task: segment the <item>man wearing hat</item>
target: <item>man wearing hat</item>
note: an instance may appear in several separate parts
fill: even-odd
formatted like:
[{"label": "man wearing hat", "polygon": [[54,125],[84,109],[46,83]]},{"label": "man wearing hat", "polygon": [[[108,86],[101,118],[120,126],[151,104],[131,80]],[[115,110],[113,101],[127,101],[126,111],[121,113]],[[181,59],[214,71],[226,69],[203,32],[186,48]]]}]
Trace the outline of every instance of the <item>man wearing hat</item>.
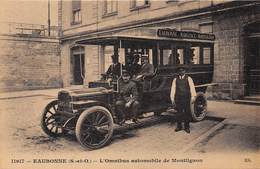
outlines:
[{"label": "man wearing hat", "polygon": [[122,77],[123,78],[119,80],[119,96],[117,101],[116,102],[116,112],[118,113],[119,117],[119,124],[123,124],[125,120],[126,114],[127,113],[132,113],[133,118],[133,122],[137,123],[138,110],[139,110],[138,91],[136,85],[137,84],[130,80],[131,76],[130,74],[127,70],[123,70]]},{"label": "man wearing hat", "polygon": [[142,63],[141,68],[136,78],[137,79],[143,79],[144,77],[153,75],[154,71],[154,67],[153,65],[149,63],[149,60],[147,55],[142,55],[141,60]]},{"label": "man wearing hat", "polygon": [[136,76],[139,72],[141,68],[141,66],[142,65],[138,64],[139,60],[139,55],[135,54],[137,55],[133,55],[133,60],[129,65],[128,70],[132,76]]},{"label": "man wearing hat", "polygon": [[187,75],[186,74],[186,68],[187,67],[183,66],[177,69],[178,73],[177,77],[173,80],[171,89],[171,93],[170,95],[172,103],[176,106],[177,114],[177,126],[175,130],[177,132],[183,129],[182,123],[184,123],[184,130],[188,133],[190,133],[190,126],[189,124],[191,120],[191,116],[190,103],[194,102],[196,94],[194,83],[192,79],[192,78]]},{"label": "man wearing hat", "polygon": [[118,62],[118,56],[114,55],[111,56],[112,62],[112,64],[111,64],[106,72],[106,76],[110,77],[111,78],[119,78],[121,75],[122,64]]}]

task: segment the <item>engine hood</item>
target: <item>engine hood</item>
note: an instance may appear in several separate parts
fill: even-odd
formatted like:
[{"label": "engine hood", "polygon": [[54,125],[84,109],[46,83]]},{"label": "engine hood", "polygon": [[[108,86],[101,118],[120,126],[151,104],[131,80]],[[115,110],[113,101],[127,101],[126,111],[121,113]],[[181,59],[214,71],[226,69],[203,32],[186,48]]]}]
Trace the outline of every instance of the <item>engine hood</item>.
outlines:
[{"label": "engine hood", "polygon": [[112,90],[101,87],[97,87],[99,88],[85,88],[75,89],[63,90],[58,93],[66,93],[70,96],[72,97],[75,96],[73,97],[78,96],[89,96],[102,94],[106,94],[112,92]]}]

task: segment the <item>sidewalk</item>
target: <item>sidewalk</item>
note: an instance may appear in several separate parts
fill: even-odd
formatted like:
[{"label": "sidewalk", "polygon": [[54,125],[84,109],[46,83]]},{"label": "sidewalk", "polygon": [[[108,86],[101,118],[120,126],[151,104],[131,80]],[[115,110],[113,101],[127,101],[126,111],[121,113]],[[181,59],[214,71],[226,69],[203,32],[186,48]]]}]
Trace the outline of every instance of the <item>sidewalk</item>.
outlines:
[{"label": "sidewalk", "polygon": [[57,97],[58,92],[61,90],[72,89],[76,89],[83,88],[83,86],[81,85],[76,86],[75,84],[75,86],[71,86],[66,88],[61,88],[49,89],[33,90],[22,91],[8,92],[4,92],[0,93],[0,100],[5,99],[19,98],[26,97],[41,95],[45,95],[53,97]]},{"label": "sidewalk", "polygon": [[260,116],[260,108],[259,106],[240,104],[234,104],[233,102],[215,101],[209,101],[208,106],[209,116],[221,117],[225,119],[222,126],[213,132],[198,143],[193,146],[188,152],[195,153],[193,152],[208,153],[259,153],[260,141],[260,122],[259,124]]}]

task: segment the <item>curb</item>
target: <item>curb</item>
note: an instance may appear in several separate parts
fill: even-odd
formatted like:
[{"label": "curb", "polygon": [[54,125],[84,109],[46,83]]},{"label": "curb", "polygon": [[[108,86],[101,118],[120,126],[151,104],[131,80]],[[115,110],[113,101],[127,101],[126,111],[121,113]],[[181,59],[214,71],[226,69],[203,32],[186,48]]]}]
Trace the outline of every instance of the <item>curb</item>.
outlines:
[{"label": "curb", "polygon": [[206,132],[190,143],[185,146],[184,148],[179,151],[179,153],[185,153],[197,144],[204,140],[205,139],[210,135],[216,131],[217,130],[224,126],[224,123],[225,125],[227,119],[224,120],[211,128]]}]

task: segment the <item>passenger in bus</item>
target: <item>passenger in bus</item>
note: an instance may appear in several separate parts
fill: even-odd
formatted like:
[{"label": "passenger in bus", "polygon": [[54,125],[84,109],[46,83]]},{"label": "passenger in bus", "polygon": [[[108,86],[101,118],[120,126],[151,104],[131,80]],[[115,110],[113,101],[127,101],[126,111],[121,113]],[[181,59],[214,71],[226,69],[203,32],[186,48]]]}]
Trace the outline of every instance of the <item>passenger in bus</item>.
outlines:
[{"label": "passenger in bus", "polygon": [[141,65],[142,63],[140,70],[135,79],[138,80],[143,79],[147,76],[152,76],[154,73],[154,67],[153,65],[149,63],[149,60],[147,55],[142,55],[141,60]]},{"label": "passenger in bus", "polygon": [[[176,56],[172,54],[171,53],[168,57],[168,65],[176,64],[180,64],[180,56],[178,52],[176,55]],[[174,57],[175,59],[175,64],[174,61]]]},{"label": "passenger in bus", "polygon": [[180,57],[179,53],[177,53],[176,58],[176,64],[180,64]]},{"label": "passenger in bus", "polygon": [[133,56],[133,60],[131,64],[129,65],[129,69],[128,70],[133,77],[135,77],[139,72],[141,68],[141,65],[137,62],[139,62],[139,54],[138,56],[137,54]]},{"label": "passenger in bus", "polygon": [[173,80],[171,90],[170,96],[172,103],[172,104],[176,106],[177,114],[177,126],[175,130],[177,132],[183,129],[182,123],[184,123],[184,130],[188,133],[190,133],[190,129],[191,113],[190,105],[191,101],[193,103],[195,99],[196,93],[196,92],[192,78],[187,75],[186,74],[186,67],[183,66],[178,68],[178,76]]},{"label": "passenger in bus", "polygon": [[108,78],[116,79],[120,77],[121,75],[122,64],[120,63],[119,63],[118,59],[118,55],[113,55],[111,56],[112,62],[112,64],[111,64],[106,72],[106,74],[105,74],[107,77]]},{"label": "passenger in bus", "polygon": [[133,122],[137,123],[138,122],[137,119],[139,107],[138,94],[136,83],[135,84],[132,80],[131,82],[131,77],[130,73],[126,70],[123,70],[122,77],[122,78],[119,82],[119,96],[116,102],[116,111],[118,114],[119,119],[119,123],[120,125],[123,124],[126,118],[126,113],[133,113],[131,114],[133,117]]}]

